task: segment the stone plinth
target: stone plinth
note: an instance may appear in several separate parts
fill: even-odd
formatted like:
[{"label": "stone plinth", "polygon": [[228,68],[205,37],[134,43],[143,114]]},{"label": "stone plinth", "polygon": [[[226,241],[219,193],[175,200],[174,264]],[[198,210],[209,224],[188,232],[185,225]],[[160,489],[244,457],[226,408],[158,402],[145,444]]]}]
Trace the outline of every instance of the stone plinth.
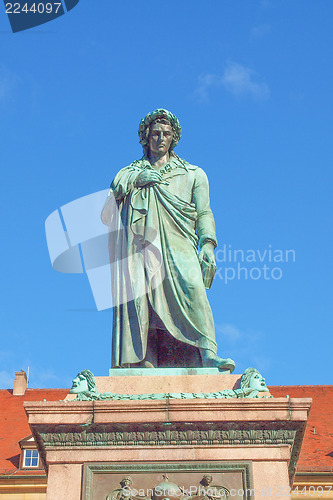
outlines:
[{"label": "stone plinth", "polygon": [[181,392],[187,393],[220,391],[226,389],[234,389],[239,388],[240,384],[241,375],[230,375],[229,372],[223,373],[219,372],[217,368],[194,368],[190,369],[180,368],[166,368],[152,369],[148,368],[138,369],[133,369],[110,369],[110,377],[96,377],[96,381],[97,387],[100,392],[112,392],[130,394]]},{"label": "stone plinth", "polygon": [[[110,491],[118,488],[122,477],[130,474],[136,488],[145,481],[153,487],[166,471],[171,481],[193,481],[199,484],[200,477],[208,473],[213,476],[215,483],[226,485],[229,489],[238,484],[254,489],[255,495],[231,495],[230,499],[252,499],[289,497],[289,487],[293,478],[311,403],[310,399],[291,399],[287,398],[255,399],[185,399],[101,401],[26,402],[25,406],[31,427],[48,472],[47,500],[105,500]],[[134,376],[119,381],[120,393],[124,393]],[[216,381],[209,378],[206,382],[210,391],[214,391]],[[232,376],[226,384],[233,387],[237,380]],[[143,384],[140,392],[145,393],[148,386]],[[160,386],[164,392],[168,392],[166,386]],[[186,385],[186,393],[191,385]],[[155,381],[150,384],[161,384]]]},{"label": "stone plinth", "polygon": [[[120,394],[130,394],[134,395],[138,394],[180,393],[202,393],[217,392],[228,389],[238,389],[240,386],[241,375],[227,372],[222,373],[216,368],[160,368],[156,369],[144,368],[135,369],[131,368],[129,369],[110,369],[110,377],[95,377],[97,388],[100,393],[108,392]],[[76,396],[70,393],[65,400],[74,400]]]}]

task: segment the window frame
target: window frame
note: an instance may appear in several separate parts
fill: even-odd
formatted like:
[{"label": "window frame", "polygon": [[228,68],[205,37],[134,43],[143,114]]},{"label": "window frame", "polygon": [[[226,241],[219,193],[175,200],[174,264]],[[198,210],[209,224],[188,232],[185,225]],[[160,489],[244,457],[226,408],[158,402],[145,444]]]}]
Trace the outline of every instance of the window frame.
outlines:
[{"label": "window frame", "polygon": [[[22,468],[25,469],[38,469],[39,467],[40,458],[39,451],[35,448],[26,448],[21,451],[23,451]],[[37,463],[36,465],[32,465],[32,461],[37,458]],[[30,460],[30,465],[26,465],[26,460]],[[27,457],[27,452],[31,453],[31,457]],[[33,456],[34,452],[37,453],[37,456]]]}]

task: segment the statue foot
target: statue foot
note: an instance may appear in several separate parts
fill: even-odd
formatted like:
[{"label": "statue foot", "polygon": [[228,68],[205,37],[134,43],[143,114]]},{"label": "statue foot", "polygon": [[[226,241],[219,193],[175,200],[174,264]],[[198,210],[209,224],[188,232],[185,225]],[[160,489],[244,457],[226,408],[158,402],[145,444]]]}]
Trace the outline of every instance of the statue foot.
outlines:
[{"label": "statue foot", "polygon": [[200,349],[200,352],[202,360],[203,367],[217,367],[220,371],[229,370],[230,370],[230,373],[234,371],[235,365],[234,361],[233,360],[229,358],[225,359],[221,358],[216,355],[211,351],[204,349]]},{"label": "statue foot", "polygon": [[[153,364],[151,362],[144,360],[143,361],[136,363],[129,364],[127,367],[126,365],[126,367],[130,368],[155,368]],[[123,367],[125,367],[125,366],[123,364]]]},{"label": "statue foot", "polygon": [[155,368],[153,364],[150,362],[145,360],[144,362],[143,360],[143,367],[146,368]]}]

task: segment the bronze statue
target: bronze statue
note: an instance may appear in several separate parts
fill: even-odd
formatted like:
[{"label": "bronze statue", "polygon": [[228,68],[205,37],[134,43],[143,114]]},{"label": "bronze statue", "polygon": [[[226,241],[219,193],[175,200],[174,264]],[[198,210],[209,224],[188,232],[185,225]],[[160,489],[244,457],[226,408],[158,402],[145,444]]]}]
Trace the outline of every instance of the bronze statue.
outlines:
[{"label": "bronze statue", "polygon": [[158,367],[162,366],[195,367],[216,367],[220,369],[233,371],[235,365],[232,360],[218,357],[213,318],[205,289],[210,287],[216,270],[214,255],[214,250],[217,244],[214,219],[210,206],[208,179],[202,169],[180,158],[175,154],[174,149],[180,139],[181,129],[177,117],[165,109],[157,109],[142,120],[139,129],[140,142],[143,147],[144,156],[118,172],[111,185],[109,196],[102,213],[102,221],[110,227],[110,252],[114,308],[112,354],[112,367]]}]

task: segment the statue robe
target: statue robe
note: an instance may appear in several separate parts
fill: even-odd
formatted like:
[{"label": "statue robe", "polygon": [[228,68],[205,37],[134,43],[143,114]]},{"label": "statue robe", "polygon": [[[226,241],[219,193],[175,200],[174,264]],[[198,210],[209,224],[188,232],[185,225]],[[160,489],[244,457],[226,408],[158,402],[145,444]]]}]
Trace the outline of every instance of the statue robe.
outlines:
[{"label": "statue robe", "polygon": [[217,352],[213,318],[203,282],[197,247],[207,238],[216,242],[215,225],[209,202],[209,189],[207,177],[201,168],[191,165],[175,156],[171,156],[169,163],[159,170],[163,179],[162,183],[140,188],[135,187],[136,180],[143,170],[152,167],[147,159],[138,160],[118,173],[112,183],[109,195],[102,213],[102,221],[109,226],[109,245],[112,278],[113,310],[112,367],[141,362],[146,354],[149,326],[149,308],[153,309],[164,328],[178,341],[200,348]]}]

